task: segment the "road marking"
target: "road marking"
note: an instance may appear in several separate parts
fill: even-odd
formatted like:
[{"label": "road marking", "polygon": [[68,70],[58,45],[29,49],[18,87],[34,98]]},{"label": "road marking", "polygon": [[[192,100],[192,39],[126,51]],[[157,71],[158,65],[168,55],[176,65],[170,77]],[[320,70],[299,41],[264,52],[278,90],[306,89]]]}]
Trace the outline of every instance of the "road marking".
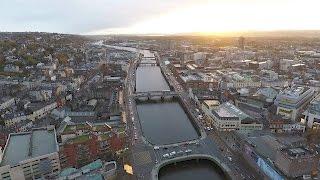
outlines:
[{"label": "road marking", "polygon": [[141,151],[143,152],[134,153],[134,156],[133,156],[135,164],[141,166],[139,165],[143,165],[151,163],[152,161],[150,154],[148,151]]}]

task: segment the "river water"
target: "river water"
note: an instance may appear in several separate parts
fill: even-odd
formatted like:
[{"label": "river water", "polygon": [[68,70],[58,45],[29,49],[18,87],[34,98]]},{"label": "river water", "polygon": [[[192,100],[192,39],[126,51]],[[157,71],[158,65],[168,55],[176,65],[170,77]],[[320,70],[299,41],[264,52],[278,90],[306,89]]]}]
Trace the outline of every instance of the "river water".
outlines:
[{"label": "river water", "polygon": [[161,145],[166,144],[170,144],[190,140],[197,139],[199,136],[197,132],[192,124],[190,120],[181,106],[178,102],[165,102],[161,103],[149,103],[137,104],[137,109],[140,121],[144,135],[147,139],[147,140],[153,144]]},{"label": "river water", "polygon": [[227,179],[224,174],[222,170],[212,162],[208,160],[201,160],[198,162],[195,160],[190,160],[188,161],[180,162],[176,164],[171,164],[164,167],[160,169],[159,176],[159,180],[223,180]]},{"label": "river water", "polygon": [[140,66],[137,68],[136,75],[136,92],[140,92],[157,91],[170,90],[169,86],[162,74],[159,66]]}]

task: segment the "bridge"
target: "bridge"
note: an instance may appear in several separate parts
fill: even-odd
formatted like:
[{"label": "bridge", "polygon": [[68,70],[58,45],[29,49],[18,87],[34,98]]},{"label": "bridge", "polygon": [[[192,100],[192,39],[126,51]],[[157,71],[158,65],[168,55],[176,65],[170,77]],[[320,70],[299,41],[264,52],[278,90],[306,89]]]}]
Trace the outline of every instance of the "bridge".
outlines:
[{"label": "bridge", "polygon": [[140,68],[142,66],[158,66],[157,63],[139,63]]},{"label": "bridge", "polygon": [[157,63],[156,59],[142,59],[141,61],[140,59],[139,66],[147,65],[150,66],[157,66],[158,65],[158,61]]},{"label": "bridge", "polygon": [[185,156],[175,157],[175,158],[162,161],[154,166],[151,172],[151,179],[154,180],[158,180],[159,178],[159,172],[161,168],[167,165],[172,164],[177,164],[175,163],[191,160],[196,160],[198,161],[202,159],[211,161],[211,163],[215,164],[219,170],[224,174],[221,175],[225,178],[223,179],[232,180],[235,178],[232,175],[231,169],[222,161],[220,159],[213,155],[201,154],[191,154]]},{"label": "bridge", "polygon": [[133,95],[134,97],[135,98],[141,100],[151,100],[166,99],[170,99],[176,96],[178,96],[178,94],[176,92],[172,91],[152,91],[148,92],[138,92]]}]

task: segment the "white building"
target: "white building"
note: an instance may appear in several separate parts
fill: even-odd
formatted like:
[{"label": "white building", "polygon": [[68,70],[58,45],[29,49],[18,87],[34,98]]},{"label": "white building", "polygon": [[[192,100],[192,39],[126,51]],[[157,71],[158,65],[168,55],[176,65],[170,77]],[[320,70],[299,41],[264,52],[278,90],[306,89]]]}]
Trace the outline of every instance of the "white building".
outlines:
[{"label": "white building", "polygon": [[208,101],[204,101],[204,103],[202,103],[202,109],[206,116],[210,118],[212,122],[211,123],[220,131],[231,131],[236,130],[241,132],[242,133],[246,133],[257,130],[262,130],[264,125],[256,120],[255,120],[232,104],[228,102],[221,104],[218,101],[214,100],[210,100]]},{"label": "white building", "polygon": [[281,59],[280,62],[280,68],[279,66],[280,70],[284,71],[288,71],[290,69],[291,65],[295,64],[294,63],[294,60],[285,59]]},{"label": "white building", "polygon": [[212,123],[217,129],[221,131],[225,131],[238,130],[240,127],[241,122],[240,118],[236,115],[232,109],[232,108],[236,108],[233,105],[227,102],[227,103],[222,104],[217,107],[211,110],[209,106],[209,110],[204,110],[206,116],[210,117],[212,121]]},{"label": "white building", "polygon": [[61,170],[60,166],[59,155],[58,153],[59,149],[56,137],[56,133],[54,127],[47,127],[49,128],[34,129],[30,132],[18,133],[10,134],[3,152],[0,153],[0,179],[9,179],[13,180],[30,179],[35,179],[47,176],[48,175],[56,174]]},{"label": "white building", "polygon": [[277,107],[277,114],[282,115],[294,121],[297,119],[299,114],[302,113],[302,109],[309,103],[314,96],[315,92],[315,90],[311,88],[307,87],[297,86],[292,86],[294,87],[289,87],[280,92],[277,96],[274,103]]}]

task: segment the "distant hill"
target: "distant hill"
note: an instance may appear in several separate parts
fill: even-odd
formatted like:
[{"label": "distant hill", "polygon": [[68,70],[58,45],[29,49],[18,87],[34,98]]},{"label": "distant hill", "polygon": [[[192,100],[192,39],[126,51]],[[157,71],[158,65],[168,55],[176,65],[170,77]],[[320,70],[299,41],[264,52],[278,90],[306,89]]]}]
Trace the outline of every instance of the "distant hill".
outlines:
[{"label": "distant hill", "polygon": [[246,31],[234,32],[214,33],[192,33],[178,34],[181,35],[194,35],[199,36],[197,35],[212,36],[229,36],[236,37],[240,36],[253,37],[296,37],[315,38],[320,38],[320,30],[280,30],[278,31]]}]

